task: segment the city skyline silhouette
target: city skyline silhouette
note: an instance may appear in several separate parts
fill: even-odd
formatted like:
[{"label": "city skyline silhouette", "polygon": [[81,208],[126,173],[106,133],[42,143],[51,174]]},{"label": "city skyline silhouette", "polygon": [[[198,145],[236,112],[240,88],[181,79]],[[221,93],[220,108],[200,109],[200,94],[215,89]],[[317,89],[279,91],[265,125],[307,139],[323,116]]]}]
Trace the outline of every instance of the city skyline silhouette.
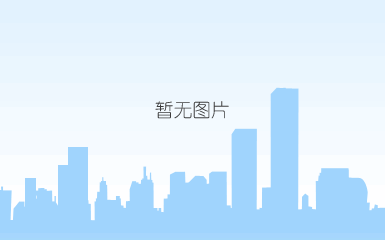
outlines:
[{"label": "city skyline silhouette", "polygon": [[316,182],[316,208],[309,207],[309,196],[305,193],[302,197],[302,209],[298,208],[299,197],[298,192],[298,137],[299,89],[277,88],[271,95],[271,186],[262,190],[262,208],[257,209],[257,129],[235,129],[231,136],[232,149],[231,164],[232,206],[227,204],[228,173],[216,171],[209,173],[209,180],[202,176],[195,176],[191,181],[186,182],[186,172],[175,172],[170,175],[170,191],[164,202],[164,209],[154,208],[154,183],[151,175],[143,165],[143,176],[140,182],[133,181],[129,189],[131,198],[123,207],[120,195],[113,199],[108,199],[108,181],[102,177],[94,206],[95,212],[95,220],[91,220],[91,205],[88,199],[88,147],[68,147],[68,165],[58,165],[58,196],[53,196],[50,190],[36,187],[37,178],[25,178],[25,200],[19,203],[12,209],[12,189],[0,189],[0,233],[96,233],[197,233],[361,233],[385,233],[385,208],[370,208],[367,186],[362,178],[350,178],[348,168],[322,168]]}]

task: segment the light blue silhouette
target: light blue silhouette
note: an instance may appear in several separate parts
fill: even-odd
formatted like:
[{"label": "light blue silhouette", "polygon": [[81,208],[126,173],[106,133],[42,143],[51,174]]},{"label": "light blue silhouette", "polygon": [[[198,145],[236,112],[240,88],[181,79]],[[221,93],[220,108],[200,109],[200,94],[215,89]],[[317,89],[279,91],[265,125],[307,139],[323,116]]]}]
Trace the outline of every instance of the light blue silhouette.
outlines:
[{"label": "light blue silhouette", "polygon": [[170,193],[164,203],[164,212],[171,216],[173,215],[181,217],[187,217],[200,216],[210,214],[218,214],[227,210],[227,177],[225,172],[212,172],[209,176],[209,184],[204,176],[196,176],[189,182],[185,182],[185,172],[177,172],[170,175]]},{"label": "light blue silhouette", "polygon": [[11,219],[11,198],[12,192],[8,190],[4,190],[2,186],[0,192],[0,223],[3,222],[10,221]]},{"label": "light blue silhouette", "polygon": [[146,166],[143,169],[143,178],[140,183],[134,181],[131,185],[130,190],[130,201],[126,201],[126,207],[128,210],[129,214],[137,215],[137,216],[145,214],[153,214],[156,210],[154,207],[154,185],[151,178],[151,172],[150,174],[150,178],[147,177],[146,170]]},{"label": "light blue silhouette", "polygon": [[121,200],[119,196],[117,196],[115,200],[108,200],[107,193],[107,185],[103,178],[100,184],[100,190],[97,194],[97,198],[95,202],[95,220],[98,221],[102,221],[109,222],[116,221],[117,219],[121,220],[123,217],[123,207],[121,204]]},{"label": "light blue silhouette", "polygon": [[312,210],[312,207],[309,206],[309,196],[306,194],[304,194],[302,198],[302,209],[303,211],[307,211]]},{"label": "light blue silhouette", "polygon": [[257,196],[257,129],[236,129],[232,134],[232,206],[233,210],[241,212],[252,212],[256,210]]},{"label": "light blue silhouette", "polygon": [[349,178],[349,169],[343,168],[339,169],[327,168],[321,170],[318,181],[316,183],[316,205],[317,211],[327,211],[336,214],[357,214],[364,213],[369,211],[369,204],[367,200],[368,191],[365,182],[359,178]]},{"label": "light blue silhouette", "polygon": [[348,168],[323,168],[316,183],[316,206],[309,206],[309,197],[306,193],[302,197],[302,208],[298,208],[298,90],[278,88],[271,95],[271,187],[262,189],[262,209],[257,210],[257,129],[235,129],[231,137],[232,145],[231,186],[232,206],[227,206],[227,172],[211,172],[208,179],[202,176],[194,176],[191,181],[186,182],[185,172],[175,172],[170,175],[170,192],[164,202],[164,210],[154,208],[154,184],[151,173],[147,176],[146,167],[143,168],[143,179],[139,182],[132,182],[130,189],[130,199],[124,207],[119,196],[112,200],[108,199],[108,186],[106,180],[102,179],[95,203],[95,220],[91,221],[91,209],[88,200],[88,147],[68,147],[68,165],[59,165],[58,170],[58,200],[49,190],[42,188],[36,189],[36,178],[25,178],[25,200],[17,204],[13,210],[13,218],[11,222],[11,191],[0,190],[0,233],[8,239],[16,235],[26,239],[82,239],[86,238],[99,239],[330,239],[385,239],[385,209],[376,206],[371,210],[368,201],[368,192],[364,180],[357,178],[350,178]]},{"label": "light blue silhouette", "polygon": [[68,147],[68,165],[60,165],[58,168],[58,203],[60,218],[61,221],[73,224],[84,221],[89,221],[91,216],[91,206],[88,201],[88,147]]},{"label": "light blue silhouette", "polygon": [[298,89],[291,89],[277,88],[271,95],[271,187],[263,189],[262,197],[263,197],[262,206],[265,210],[284,212],[298,210],[298,112]]},{"label": "light blue silhouette", "polygon": [[56,201],[56,196],[53,201],[52,191],[42,188],[36,189],[36,178],[25,178],[25,202],[19,202],[15,208],[14,213],[14,220],[29,223],[28,228],[34,228],[35,224],[39,224],[43,223],[49,225],[57,221],[58,217],[58,209]]}]

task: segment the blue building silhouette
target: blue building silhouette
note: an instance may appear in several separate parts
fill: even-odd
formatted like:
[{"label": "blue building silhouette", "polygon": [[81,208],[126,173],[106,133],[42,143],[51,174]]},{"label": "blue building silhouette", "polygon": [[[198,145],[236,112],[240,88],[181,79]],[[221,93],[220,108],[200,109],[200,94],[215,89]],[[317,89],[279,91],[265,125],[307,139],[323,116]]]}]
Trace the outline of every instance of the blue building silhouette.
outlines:
[{"label": "blue building silhouette", "polygon": [[42,188],[36,189],[36,178],[25,178],[25,202],[19,202],[14,209],[14,220],[25,222],[29,222],[29,227],[34,227],[35,224],[44,223],[51,223],[58,220],[58,207],[56,201],[56,197],[53,198],[52,191]]},{"label": "blue building silhouette", "polygon": [[239,212],[245,212],[249,213],[256,210],[257,198],[257,129],[236,129],[232,134],[232,209]]},{"label": "blue building silhouette", "polygon": [[302,210],[305,211],[312,210],[312,209],[309,205],[309,196],[306,194],[304,194],[302,198]]},{"label": "blue building silhouette", "polygon": [[359,178],[349,178],[349,169],[345,168],[323,168],[316,183],[316,207],[317,211],[326,212],[332,212],[338,214],[352,213],[356,214],[360,212],[369,212],[369,204],[367,200],[368,191],[365,182]]},{"label": "blue building silhouette", "polygon": [[202,176],[195,176],[191,181],[186,183],[185,178],[185,172],[177,172],[170,175],[170,193],[164,203],[164,209],[165,213],[176,215],[204,215],[223,212],[227,210],[227,178],[225,172],[213,172],[209,174],[209,185],[207,182],[206,178]]},{"label": "blue building silhouette", "polygon": [[140,183],[133,181],[130,188],[130,201],[126,201],[126,207],[129,214],[141,215],[146,213],[149,214],[153,214],[156,210],[154,207],[154,186],[153,182],[151,178],[151,172],[148,179],[146,172],[146,166],[143,169],[143,177]]},{"label": "blue building silhouette", "polygon": [[209,200],[209,204],[211,207],[211,211],[215,212],[218,214],[225,212],[229,210],[229,206],[227,204],[227,173],[225,172],[211,172],[209,175],[209,192],[210,196]]},{"label": "blue building silhouette", "polygon": [[13,221],[24,221],[25,217],[26,217],[25,210],[25,202],[21,201],[14,207],[13,212]]},{"label": "blue building silhouette", "polygon": [[26,209],[31,209],[31,210],[35,207],[36,203],[37,194],[36,193],[36,178],[26,178],[25,181],[25,205]]},{"label": "blue building silhouette", "polygon": [[0,224],[1,222],[10,221],[11,219],[11,198],[12,192],[9,190],[4,190],[3,187],[1,187],[0,192]]},{"label": "blue building silhouette", "polygon": [[121,204],[121,200],[119,196],[117,196],[115,200],[108,200],[108,194],[106,180],[105,182],[103,178],[100,184],[100,190],[97,194],[97,198],[95,202],[95,220],[97,221],[110,222],[115,221],[122,220],[124,216],[123,206]]},{"label": "blue building silhouette", "polygon": [[68,165],[59,165],[58,170],[58,203],[60,215],[60,219],[63,221],[67,221],[72,223],[82,221],[89,221],[91,216],[91,206],[88,201],[88,147],[68,147]]},{"label": "blue building silhouette", "polygon": [[187,190],[185,186],[185,173],[183,172],[175,172],[170,175],[170,193],[166,199],[164,201],[164,211],[171,214],[177,214],[184,210],[185,208],[185,202],[186,194]]},{"label": "blue building silhouette", "polygon": [[[25,233],[29,238],[31,233],[53,233],[52,238],[72,239],[70,233],[80,234],[81,239],[87,234],[91,234],[93,239],[108,239],[123,235],[122,239],[148,237],[146,233],[161,239],[160,232],[167,239],[174,237],[178,239],[200,239],[199,233],[208,234],[208,238],[233,239],[276,239],[277,234],[285,239],[329,239],[329,233],[336,234],[338,240],[342,234],[349,234],[348,239],[385,239],[385,209],[377,206],[369,210],[367,186],[362,179],[349,177],[349,168],[323,168],[316,183],[316,205],[314,210],[309,204],[309,197],[306,193],[302,197],[302,209],[298,210],[298,89],[275,89],[271,96],[271,187],[262,189],[262,209],[257,210],[257,129],[235,129],[231,136],[232,157],[231,161],[232,207],[227,205],[227,172],[210,172],[208,180],[203,176],[196,176],[186,183],[186,172],[175,172],[170,175],[170,192],[164,202],[163,212],[154,207],[154,184],[151,174],[147,175],[146,167],[143,168],[143,177],[140,182],[133,181],[130,187],[130,199],[124,207],[119,196],[112,200],[108,199],[108,186],[106,180],[102,179],[95,203],[95,221],[91,221],[90,206],[88,199],[88,147],[68,147],[68,165],[59,165],[58,170],[58,199],[47,189],[36,187],[36,178],[25,178],[25,200],[17,204],[13,211],[13,221],[11,221],[11,191],[0,190],[0,233]],[[124,233],[137,233],[128,237]],[[314,234],[301,238],[304,234]],[[37,235],[38,240],[42,235]]]},{"label": "blue building silhouette", "polygon": [[298,89],[293,89],[277,88],[271,95],[271,187],[263,189],[262,198],[262,208],[272,211],[286,212],[298,210]]}]

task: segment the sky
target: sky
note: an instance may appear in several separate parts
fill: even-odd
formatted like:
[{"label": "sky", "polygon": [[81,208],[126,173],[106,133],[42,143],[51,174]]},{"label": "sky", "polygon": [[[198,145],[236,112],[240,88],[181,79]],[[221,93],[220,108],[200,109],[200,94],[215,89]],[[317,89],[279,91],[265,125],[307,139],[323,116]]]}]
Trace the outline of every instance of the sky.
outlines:
[{"label": "sky", "polygon": [[[131,181],[140,181],[143,166],[147,166],[155,183],[155,206],[161,208],[169,190],[169,174],[176,171],[186,171],[187,181],[197,174],[207,177],[211,171],[228,171],[228,203],[231,204],[231,132],[237,128],[256,128],[258,132],[257,146],[258,158],[258,194],[257,207],[261,207],[261,188],[270,186],[270,94],[278,87],[299,88],[299,195],[308,194],[310,205],[315,208],[315,185],[322,167],[350,167],[350,177],[360,177],[366,182],[369,191],[368,202],[385,208],[385,147],[385,96],[383,92],[385,85],[385,17],[382,13],[385,3],[381,1],[268,1],[95,1],[0,1],[0,185],[13,190],[13,206],[24,199],[24,177],[37,177],[37,186],[47,188],[57,195],[57,164],[66,164],[67,147],[89,147],[89,200],[93,205],[102,176],[108,183],[110,200],[120,195],[123,201],[128,201]],[[227,104],[226,119],[219,115],[211,119],[178,119],[158,120],[156,108],[157,101],[206,101]]]}]

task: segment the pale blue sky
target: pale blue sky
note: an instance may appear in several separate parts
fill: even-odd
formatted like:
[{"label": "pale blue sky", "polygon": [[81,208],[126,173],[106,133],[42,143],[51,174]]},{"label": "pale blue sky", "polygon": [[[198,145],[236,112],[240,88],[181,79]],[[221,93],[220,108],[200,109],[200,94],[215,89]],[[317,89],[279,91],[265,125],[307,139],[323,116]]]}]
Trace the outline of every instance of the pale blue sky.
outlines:
[{"label": "pale blue sky", "polygon": [[385,4],[382,0],[315,0],[311,1],[303,0],[272,0],[268,1],[262,0],[189,0],[184,1],[174,0],[144,0],[140,1],[130,0],[61,0],[57,1],[43,0],[30,1],[26,0],[15,0],[11,1],[1,1],[0,21],[7,22],[131,22],[205,22],[314,22],[385,22],[383,11]]},{"label": "pale blue sky", "polygon": [[[326,156],[313,163],[309,160],[300,165],[300,184],[312,186],[299,188],[314,191],[314,182],[321,167],[351,167],[354,177],[363,177],[369,185],[380,184],[383,193],[385,180],[375,169],[385,169],[385,93],[385,28],[384,1],[139,1],[61,1],[0,1],[0,153],[2,157],[0,169],[11,169],[21,164],[16,160],[8,160],[9,156],[30,155],[65,155],[68,146],[88,146],[91,155],[174,155],[182,156],[193,155],[217,156],[230,154],[231,134],[235,128],[258,128],[258,154],[263,156],[259,176],[263,178],[261,187],[269,185],[270,123],[270,93],[277,87],[299,88],[299,155]],[[217,118],[202,121],[179,119],[161,121],[156,118],[155,101],[194,101],[198,100],[222,101],[230,106],[226,113],[226,119]],[[9,186],[22,184],[24,176],[43,178],[44,185],[56,180],[56,175],[49,175],[30,165],[20,176],[11,171],[0,173],[0,180]],[[90,184],[96,186],[106,167],[94,165]],[[160,168],[149,165],[149,169],[165,180],[174,168]],[[369,188],[370,201],[385,206],[385,194],[374,194]],[[228,169],[230,159],[226,158],[222,166],[208,165],[205,174],[210,171]],[[186,160],[185,169],[191,169],[191,161]],[[371,161],[369,155],[380,155]],[[168,194],[165,186],[161,196]],[[159,207],[162,198],[156,196]],[[110,180],[114,181],[114,174],[110,174]],[[201,173],[191,170],[190,174]],[[310,191],[311,203],[314,196]]]}]

